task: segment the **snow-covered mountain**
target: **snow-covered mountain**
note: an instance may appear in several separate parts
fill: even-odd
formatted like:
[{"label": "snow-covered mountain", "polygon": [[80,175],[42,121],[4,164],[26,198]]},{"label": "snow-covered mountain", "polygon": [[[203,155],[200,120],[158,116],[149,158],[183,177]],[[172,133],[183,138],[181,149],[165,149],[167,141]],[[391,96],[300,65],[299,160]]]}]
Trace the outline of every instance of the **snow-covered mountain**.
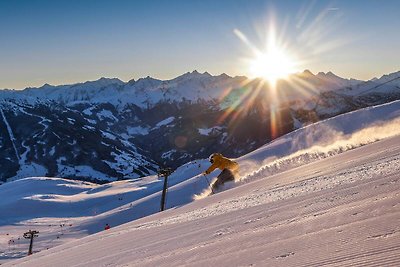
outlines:
[{"label": "snow-covered mountain", "polygon": [[348,90],[343,90],[343,93],[351,95],[362,95],[368,98],[368,95],[391,94],[393,93],[396,94],[400,88],[400,71],[393,73],[381,76],[381,78],[377,79],[370,80],[366,82],[356,84],[354,87],[346,88]]},{"label": "snow-covered mountain", "polygon": [[0,90],[0,181],[12,180],[29,176],[52,176],[85,179],[96,181],[109,181],[141,177],[154,173],[161,165],[176,168],[189,161],[207,157],[216,150],[234,158],[259,147],[277,137],[316,121],[361,108],[400,99],[398,73],[394,73],[372,81],[364,82],[340,78],[331,72],[314,74],[306,71],[293,75],[287,80],[278,82],[276,90],[261,80],[249,80],[245,77],[231,77],[225,74],[215,76],[192,71],[171,80],[162,81],[150,77],[124,82],[117,79],[102,78],[98,80],[78,84],[57,86],[45,85],[39,88],[28,88],[24,90]]},{"label": "snow-covered mountain", "polygon": [[[205,160],[196,160],[179,167],[170,177],[166,212],[159,213],[160,197],[163,181],[155,176],[114,182],[104,185],[54,178],[27,178],[0,185],[0,195],[3,200],[0,204],[0,231],[8,234],[0,236],[0,260],[8,260],[24,256],[29,242],[20,236],[27,228],[41,231],[35,242],[34,255],[15,261],[6,262],[5,266],[97,266],[101,265],[120,266],[166,266],[187,264],[197,266],[206,264],[215,266],[259,264],[273,266],[285,266],[362,263],[395,266],[398,262],[398,220],[400,144],[400,101],[389,103],[344,114],[307,126],[285,135],[237,159],[241,167],[241,179],[235,183],[227,184],[224,192],[202,199],[208,187],[207,181],[201,174],[210,164]],[[103,231],[106,222],[112,226],[111,230]],[[217,176],[216,172],[207,179]],[[81,237],[98,232],[88,237]]]},{"label": "snow-covered mountain", "polygon": [[[144,109],[162,102],[176,102],[187,101],[196,102],[200,100],[207,101],[219,99],[229,90],[237,89],[249,84],[256,86],[254,82],[250,82],[247,78],[243,76],[231,77],[225,74],[217,76],[213,76],[206,72],[200,73],[196,71],[186,73],[174,79],[164,81],[148,77],[130,81],[125,83],[116,78],[101,78],[96,81],[91,81],[69,85],[54,86],[46,84],[38,88],[27,88],[23,90],[0,90],[0,99],[20,99],[31,104],[47,100],[51,100],[72,105],[79,101],[88,101],[91,103],[109,103],[123,107],[128,104],[133,104]],[[321,72],[316,75],[307,70],[303,72],[291,75],[290,79],[294,84],[299,83],[307,90],[313,90],[315,93],[353,86],[363,81],[345,79],[337,76],[331,72],[325,73]],[[291,91],[294,85],[281,80],[279,91]],[[297,91],[296,98],[300,97],[302,93]]]},{"label": "snow-covered mountain", "polygon": [[0,99],[20,99],[28,103],[32,104],[38,101],[51,100],[61,103],[73,105],[79,102],[102,103],[110,103],[116,106],[123,107],[128,104],[132,104],[142,108],[147,108],[155,105],[161,102],[172,102],[191,101],[217,99],[223,91],[229,88],[236,88],[246,77],[238,77],[232,78],[225,74],[217,76],[212,76],[206,72],[202,74],[196,71],[192,71],[171,80],[164,81],[148,77],[130,81],[125,83],[115,78],[102,78],[96,81],[92,81],[70,85],[66,85],[54,86],[46,84],[38,88],[27,88],[21,91],[13,90],[1,90]]}]

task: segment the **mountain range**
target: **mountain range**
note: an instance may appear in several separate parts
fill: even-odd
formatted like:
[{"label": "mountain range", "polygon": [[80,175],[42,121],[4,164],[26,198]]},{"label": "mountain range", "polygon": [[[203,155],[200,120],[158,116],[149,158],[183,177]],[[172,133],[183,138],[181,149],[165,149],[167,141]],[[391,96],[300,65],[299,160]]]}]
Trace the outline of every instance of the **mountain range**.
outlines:
[{"label": "mountain range", "polygon": [[278,81],[275,87],[260,79],[249,79],[243,76],[231,77],[225,74],[214,76],[208,73],[189,72],[170,80],[160,80],[149,77],[124,82],[115,78],[107,78],[75,84],[54,86],[46,84],[38,88],[27,88],[23,90],[0,90],[0,181],[7,181],[32,176],[51,176],[104,182],[141,177],[156,173],[159,168],[166,166],[176,168],[194,159],[207,158],[212,152],[220,152],[230,157],[237,157],[255,149],[280,136],[314,122],[354,110],[400,99],[400,71],[367,81],[341,78],[331,72],[314,74],[307,70],[292,75],[287,79]]}]

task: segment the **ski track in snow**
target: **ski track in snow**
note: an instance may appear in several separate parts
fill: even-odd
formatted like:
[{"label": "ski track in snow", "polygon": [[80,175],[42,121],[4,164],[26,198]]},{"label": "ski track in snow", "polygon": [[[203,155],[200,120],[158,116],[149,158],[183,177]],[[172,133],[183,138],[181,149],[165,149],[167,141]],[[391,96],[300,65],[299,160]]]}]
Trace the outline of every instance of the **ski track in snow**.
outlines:
[{"label": "ski track in snow", "polygon": [[[51,122],[48,119],[42,116],[26,112],[24,109],[24,107],[20,107],[18,110],[22,113],[23,113],[27,115],[36,117],[41,119],[42,120],[38,123],[40,124],[45,128],[41,131],[44,133],[47,129],[48,127],[49,126],[44,123],[47,122]],[[37,134],[33,137],[35,137],[39,134]]]},{"label": "ski track in snow", "polygon": [[[31,151],[30,147],[25,145],[25,140],[20,145],[25,148],[24,154],[18,156],[19,164],[20,168],[15,176],[11,178],[7,179],[7,181],[11,181],[35,175],[37,176],[46,175],[47,169],[40,165],[35,163],[27,163],[27,154]],[[49,126],[44,123],[50,121],[45,117],[29,113],[25,111],[23,106],[15,105],[18,107],[18,111],[24,114],[31,116],[37,117],[41,119],[40,123],[44,128],[42,131],[43,134]],[[1,112],[6,123],[5,117],[2,111]],[[11,126],[9,132],[12,134]],[[39,133],[33,136],[35,138]],[[16,145],[13,143],[14,147]]]},{"label": "ski track in snow", "polygon": [[[25,148],[24,154],[20,155],[18,153],[15,142],[16,140],[13,133],[12,129],[8,122],[2,109],[0,107],[0,112],[3,118],[3,120],[6,125],[16,156],[19,162],[20,168],[17,173],[14,177],[7,180],[8,181],[16,180],[22,178],[28,177],[34,175],[44,175],[47,173],[47,169],[40,165],[33,163],[27,164],[27,154],[30,152],[31,148],[25,145],[25,141],[22,142],[21,146]],[[45,122],[49,121],[48,119],[42,116],[37,115],[26,112],[22,106],[15,105],[18,109],[18,111],[24,114],[31,116],[37,117],[41,119],[40,123],[44,128],[42,132],[44,133],[48,127]],[[33,137],[35,137],[40,133],[38,133]]]},{"label": "ski track in snow", "polygon": [[8,122],[2,109],[3,108],[0,108],[0,112],[2,116],[4,123],[5,123],[9,134],[10,140],[12,143],[15,153],[16,156],[19,161],[20,161],[20,156],[17,150],[15,143],[16,140],[13,134],[12,129]]}]

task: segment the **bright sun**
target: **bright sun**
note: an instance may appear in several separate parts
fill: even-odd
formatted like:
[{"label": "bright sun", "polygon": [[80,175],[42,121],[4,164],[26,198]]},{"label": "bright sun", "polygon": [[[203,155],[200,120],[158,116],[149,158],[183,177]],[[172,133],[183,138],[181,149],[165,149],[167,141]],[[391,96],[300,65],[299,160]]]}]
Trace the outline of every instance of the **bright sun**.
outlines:
[{"label": "bright sun", "polygon": [[271,85],[275,85],[279,79],[283,79],[288,77],[288,75],[295,72],[295,61],[282,49],[281,49],[274,44],[271,44],[265,52],[257,51],[255,58],[250,61],[250,72],[252,76],[259,77],[264,79],[268,81]]},{"label": "bright sun", "polygon": [[267,81],[273,86],[275,86],[278,80],[287,78],[290,74],[295,73],[298,63],[294,58],[292,52],[288,49],[288,45],[281,41],[277,40],[275,33],[275,29],[272,24],[268,32],[268,35],[266,39],[265,46],[262,50],[252,44],[248,38],[239,30],[235,28],[234,32],[248,47],[252,53],[252,58],[246,58],[249,70],[249,75],[253,78],[262,78]]}]

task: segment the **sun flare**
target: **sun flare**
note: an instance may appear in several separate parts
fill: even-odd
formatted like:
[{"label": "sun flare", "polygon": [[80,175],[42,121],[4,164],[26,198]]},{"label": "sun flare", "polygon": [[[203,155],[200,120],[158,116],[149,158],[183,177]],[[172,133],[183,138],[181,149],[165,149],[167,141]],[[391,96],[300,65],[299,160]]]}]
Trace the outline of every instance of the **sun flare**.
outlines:
[{"label": "sun flare", "polygon": [[289,74],[295,73],[295,60],[291,59],[289,55],[282,50],[277,47],[274,47],[263,53],[260,52],[254,59],[250,61],[250,72],[252,76],[262,78],[266,80],[271,84],[275,85],[278,80],[287,78]]},{"label": "sun flare", "polygon": [[346,39],[330,38],[335,29],[331,27],[337,24],[336,20],[341,16],[332,14],[339,9],[329,7],[319,12],[315,18],[309,17],[311,9],[314,3],[299,10],[296,20],[295,28],[290,28],[295,25],[286,18],[275,19],[279,17],[272,12],[267,16],[268,20],[260,23],[255,23],[254,28],[250,33],[250,38],[238,28],[234,28],[233,32],[240,40],[244,46],[240,60],[237,65],[237,71],[247,77],[243,80],[238,88],[227,88],[220,100],[229,103],[219,121],[220,123],[229,117],[234,122],[247,115],[255,109],[264,113],[270,119],[269,135],[273,139],[279,136],[286,125],[285,119],[286,115],[286,109],[281,107],[291,101],[299,99],[305,99],[319,93],[318,85],[308,79],[302,70],[307,69],[309,65],[320,61],[320,56],[347,43]]},{"label": "sun flare", "polygon": [[297,72],[297,68],[299,63],[293,55],[293,51],[288,49],[288,44],[283,41],[285,40],[278,40],[275,35],[276,31],[272,25],[268,31],[268,35],[266,38],[264,45],[261,49],[257,47],[247,39],[247,38],[242,32],[237,29],[234,30],[234,33],[249,47],[252,52],[252,56],[246,58],[249,74],[253,78],[261,78],[269,82],[273,86],[275,86],[278,80],[287,78],[291,74]]}]

